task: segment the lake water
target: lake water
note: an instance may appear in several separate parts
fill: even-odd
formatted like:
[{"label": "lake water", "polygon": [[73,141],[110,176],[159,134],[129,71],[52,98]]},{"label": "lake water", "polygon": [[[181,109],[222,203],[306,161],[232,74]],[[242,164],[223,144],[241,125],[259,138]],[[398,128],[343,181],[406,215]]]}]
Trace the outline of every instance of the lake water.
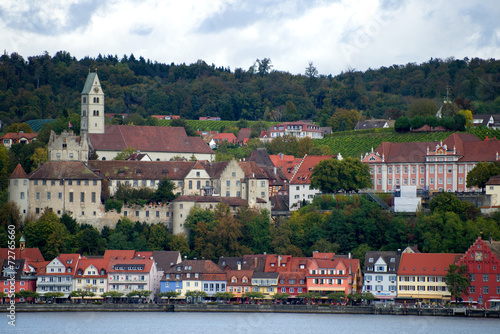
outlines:
[{"label": "lake water", "polygon": [[298,333],[302,334],[311,333],[395,333],[448,333],[452,334],[467,333],[500,333],[500,319],[444,317],[373,315],[304,314],[280,313],[212,313],[150,312],[46,312],[41,313],[16,313],[16,327],[9,326],[7,317],[5,313],[1,313],[0,333],[66,333],[70,334],[81,333],[117,333],[121,334],[132,333],[214,333],[218,334],[241,333]]}]

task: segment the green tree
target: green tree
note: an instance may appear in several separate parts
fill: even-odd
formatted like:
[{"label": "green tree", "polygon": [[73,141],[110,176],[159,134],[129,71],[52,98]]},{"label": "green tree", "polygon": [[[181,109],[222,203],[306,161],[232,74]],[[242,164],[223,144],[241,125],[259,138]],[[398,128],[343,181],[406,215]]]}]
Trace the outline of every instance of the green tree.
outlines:
[{"label": "green tree", "polygon": [[416,99],[411,102],[406,113],[406,117],[412,118],[416,116],[423,116],[421,117],[433,116],[437,113],[438,109],[437,105],[434,101],[430,99],[423,98],[421,99]]},{"label": "green tree", "polygon": [[256,62],[257,70],[259,75],[263,76],[269,73],[271,69],[273,66],[271,63],[271,59],[267,58],[265,58],[261,60],[257,59]]},{"label": "green tree", "polygon": [[31,127],[25,123],[15,123],[8,126],[7,131],[8,132],[18,133],[20,132],[29,133],[33,133],[33,131]]},{"label": "green tree", "polygon": [[468,295],[468,291],[470,284],[470,280],[467,266],[463,264],[459,266],[454,264],[450,264],[445,276],[445,280],[448,290],[455,299],[455,301],[459,301],[462,295]]},{"label": "green tree", "polygon": [[231,292],[216,292],[213,296],[214,298],[219,299],[226,301],[231,300],[229,299],[234,298],[234,294]]},{"label": "green tree", "polygon": [[304,137],[298,141],[297,151],[297,155],[298,157],[302,157],[309,153],[314,146],[313,140],[309,137]]},{"label": "green tree", "polygon": [[395,131],[398,132],[406,132],[410,130],[412,125],[411,126],[411,121],[406,117],[404,116],[402,116],[395,120]]},{"label": "green tree", "polygon": [[207,293],[204,291],[187,291],[185,294],[186,298],[190,299],[192,302],[199,303],[203,301],[207,296]]},{"label": "green tree", "polygon": [[172,291],[163,292],[158,294],[157,297],[161,299],[164,297],[166,297],[168,300],[169,305],[172,298],[177,298],[180,294],[181,293],[172,290]]},{"label": "green tree", "polygon": [[119,153],[115,156],[113,160],[125,160],[131,155],[137,153],[137,151],[135,148],[131,147],[128,147],[124,149]]},{"label": "green tree", "polygon": [[248,291],[250,292],[245,292],[242,296],[243,298],[247,298],[253,301],[253,300],[258,299],[264,299],[265,295],[262,292],[258,291]]},{"label": "green tree", "polygon": [[368,166],[364,164],[358,159],[350,157],[348,157],[342,160],[332,159],[326,159],[320,162],[314,167],[311,179],[311,187],[318,189],[324,193],[334,193],[340,191],[352,192],[353,191],[357,192],[358,190],[371,187],[372,184]]},{"label": "green tree", "polygon": [[352,109],[350,110],[342,108],[337,108],[333,114],[327,122],[328,126],[332,126],[332,131],[342,131],[353,130],[359,120],[360,116],[356,110]]},{"label": "green tree", "polygon": [[45,258],[52,259],[62,253],[69,251],[71,250],[66,247],[71,238],[68,231],[64,225],[60,223],[57,215],[50,210],[45,210],[37,221],[28,222],[24,229],[24,233],[28,247],[38,247]]},{"label": "green tree", "polygon": [[170,181],[169,177],[165,177],[159,182],[158,187],[154,195],[156,201],[158,202],[167,203],[173,200],[177,197],[174,193],[173,191],[174,191],[176,187],[174,183]]},{"label": "green tree", "polygon": [[467,175],[467,180],[466,178],[468,188],[475,187],[482,189],[484,189],[486,182],[492,177],[500,174],[500,164],[496,162],[479,162]]},{"label": "green tree", "polygon": [[32,171],[37,170],[40,165],[40,164],[44,163],[48,161],[47,150],[46,148],[38,147],[36,148],[35,149],[34,153],[30,158],[30,159],[33,163],[31,170]]}]

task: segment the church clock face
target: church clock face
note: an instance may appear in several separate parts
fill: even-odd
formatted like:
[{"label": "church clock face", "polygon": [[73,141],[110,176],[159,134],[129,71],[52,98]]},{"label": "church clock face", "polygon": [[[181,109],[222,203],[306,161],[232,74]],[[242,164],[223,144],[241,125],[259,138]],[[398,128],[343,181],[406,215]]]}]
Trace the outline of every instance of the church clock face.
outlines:
[{"label": "church clock face", "polygon": [[476,252],[475,255],[475,260],[478,261],[482,261],[483,257],[483,253],[481,252]]},{"label": "church clock face", "polygon": [[97,87],[95,87],[94,90],[95,93],[98,93],[99,92],[99,88]]}]

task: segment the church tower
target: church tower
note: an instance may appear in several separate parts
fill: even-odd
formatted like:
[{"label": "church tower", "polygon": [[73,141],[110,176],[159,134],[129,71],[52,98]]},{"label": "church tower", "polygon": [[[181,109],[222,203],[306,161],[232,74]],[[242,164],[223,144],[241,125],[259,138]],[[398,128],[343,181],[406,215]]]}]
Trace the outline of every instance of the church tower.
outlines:
[{"label": "church tower", "polygon": [[104,134],[105,130],[104,101],[104,95],[97,73],[90,72],[87,77],[84,87],[81,94],[81,133],[82,137],[86,137],[87,134]]}]

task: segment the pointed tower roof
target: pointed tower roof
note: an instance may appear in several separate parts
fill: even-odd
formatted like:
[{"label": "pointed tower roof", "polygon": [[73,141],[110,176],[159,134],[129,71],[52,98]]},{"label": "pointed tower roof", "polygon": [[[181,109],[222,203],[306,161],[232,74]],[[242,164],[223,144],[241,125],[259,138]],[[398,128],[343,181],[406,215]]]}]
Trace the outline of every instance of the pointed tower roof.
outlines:
[{"label": "pointed tower roof", "polygon": [[16,166],[16,167],[13,172],[10,176],[9,179],[13,179],[18,178],[16,179],[28,178],[27,174],[25,172],[20,163]]},{"label": "pointed tower roof", "polygon": [[93,85],[96,78],[98,79],[97,74],[96,72],[89,72],[89,74],[88,75],[82,91],[81,94],[87,94],[91,93],[91,90]]}]

